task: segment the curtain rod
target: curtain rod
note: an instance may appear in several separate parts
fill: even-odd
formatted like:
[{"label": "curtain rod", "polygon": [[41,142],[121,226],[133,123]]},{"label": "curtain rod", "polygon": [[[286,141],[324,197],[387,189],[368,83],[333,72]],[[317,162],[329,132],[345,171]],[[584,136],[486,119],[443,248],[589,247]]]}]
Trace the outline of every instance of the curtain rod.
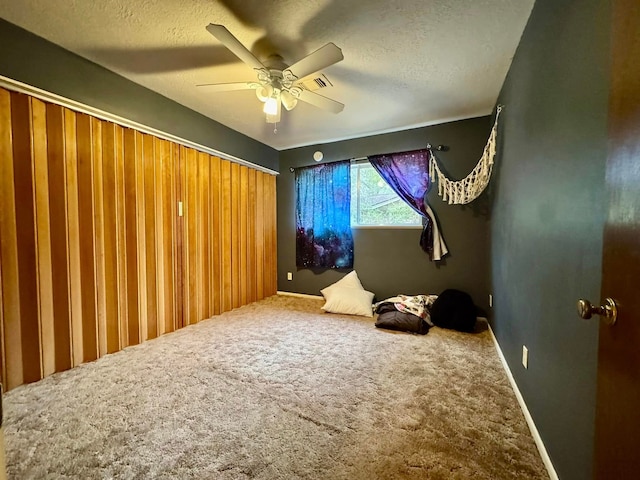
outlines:
[{"label": "curtain rod", "polygon": [[428,150],[447,151],[449,150],[449,146],[443,145],[432,146],[432,144],[428,143],[426,145],[426,149]]},{"label": "curtain rod", "polygon": [[[427,151],[428,150],[447,151],[451,148],[449,146],[440,144],[434,147],[431,143],[427,143],[426,146]],[[361,157],[351,158],[350,161],[353,162],[357,162],[369,159],[366,155]],[[295,168],[290,166],[289,170],[291,173],[295,172]],[[296,168],[304,168],[308,166],[312,166],[313,164],[305,166],[299,167]]]},{"label": "curtain rod", "polygon": [[[360,157],[348,159],[350,162],[355,162],[359,161],[366,160],[369,158],[365,156],[361,157]],[[290,167],[289,170],[291,173],[295,172],[296,168],[304,168],[309,167],[315,165],[313,164],[309,164],[311,165],[306,165],[298,167]],[[333,163],[331,162],[324,162],[327,163]]]}]

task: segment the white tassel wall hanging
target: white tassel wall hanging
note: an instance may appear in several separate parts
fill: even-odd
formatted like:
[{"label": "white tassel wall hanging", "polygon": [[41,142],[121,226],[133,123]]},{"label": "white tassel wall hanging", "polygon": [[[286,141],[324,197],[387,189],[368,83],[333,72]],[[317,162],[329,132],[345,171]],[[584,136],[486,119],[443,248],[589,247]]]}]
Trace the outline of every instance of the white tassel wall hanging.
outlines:
[{"label": "white tassel wall hanging", "polygon": [[485,190],[489,183],[492,171],[496,149],[496,141],[498,125],[498,119],[503,106],[498,104],[495,120],[487,143],[484,149],[482,157],[474,168],[464,179],[456,181],[450,179],[446,177],[439,167],[433,152],[429,150],[430,159],[429,164],[429,174],[432,181],[437,178],[438,186],[438,194],[442,199],[450,204],[467,204],[476,199]]}]

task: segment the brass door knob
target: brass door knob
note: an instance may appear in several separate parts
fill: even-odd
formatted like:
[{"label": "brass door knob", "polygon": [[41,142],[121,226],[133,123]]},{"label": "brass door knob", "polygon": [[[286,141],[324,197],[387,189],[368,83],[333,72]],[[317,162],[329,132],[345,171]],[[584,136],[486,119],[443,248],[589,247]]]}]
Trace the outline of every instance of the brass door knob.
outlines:
[{"label": "brass door knob", "polygon": [[593,314],[600,315],[605,323],[610,326],[615,325],[617,318],[618,304],[613,298],[605,298],[605,304],[601,306],[593,306],[589,300],[580,299],[577,303],[577,307],[579,316],[584,319],[590,319]]}]

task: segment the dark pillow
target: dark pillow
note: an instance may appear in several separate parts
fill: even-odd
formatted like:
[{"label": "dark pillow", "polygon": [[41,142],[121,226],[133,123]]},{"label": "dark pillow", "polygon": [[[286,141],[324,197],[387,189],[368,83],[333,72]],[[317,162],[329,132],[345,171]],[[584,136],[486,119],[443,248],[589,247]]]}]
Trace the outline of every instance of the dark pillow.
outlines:
[{"label": "dark pillow", "polygon": [[476,308],[469,294],[455,289],[447,289],[440,294],[433,304],[430,311],[433,324],[442,328],[454,329],[465,332],[473,332],[475,327],[476,317]]},{"label": "dark pillow", "polygon": [[421,318],[415,315],[394,310],[390,310],[379,314],[376,321],[375,326],[380,328],[417,333],[423,335],[428,333],[429,325]]}]

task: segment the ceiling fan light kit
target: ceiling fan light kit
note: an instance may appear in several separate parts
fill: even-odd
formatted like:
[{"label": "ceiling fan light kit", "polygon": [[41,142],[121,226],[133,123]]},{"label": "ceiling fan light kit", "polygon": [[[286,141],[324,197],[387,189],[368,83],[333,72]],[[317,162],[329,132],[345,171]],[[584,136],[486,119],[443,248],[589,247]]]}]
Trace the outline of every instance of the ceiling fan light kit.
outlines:
[{"label": "ceiling fan light kit", "polygon": [[267,123],[277,123],[280,121],[281,113],[281,103],[279,91],[275,89],[271,97],[268,98],[263,107],[263,111],[266,115],[266,119]]},{"label": "ceiling fan light kit", "polygon": [[278,112],[279,95],[275,94],[274,95],[274,96],[267,99],[267,101],[265,102],[263,110],[265,114],[270,115],[276,115]]},{"label": "ceiling fan light kit", "polygon": [[234,36],[222,25],[209,24],[207,30],[241,60],[256,71],[257,77],[257,82],[242,82],[215,84],[204,84],[199,86],[209,87],[216,92],[254,89],[258,100],[264,103],[263,108],[267,123],[278,123],[281,118],[281,105],[288,111],[296,107],[299,100],[333,113],[338,113],[343,110],[344,104],[315,93],[304,88],[302,80],[309,75],[339,62],[344,58],[341,49],[332,43],[328,43],[292,65],[288,66],[279,55],[273,55],[263,62],[259,60]]},{"label": "ceiling fan light kit", "polygon": [[[282,92],[281,93],[281,100],[282,104],[285,108],[287,111],[291,111],[297,104],[298,101],[291,91],[286,91],[286,90]],[[296,88],[298,87],[293,87]]]}]

